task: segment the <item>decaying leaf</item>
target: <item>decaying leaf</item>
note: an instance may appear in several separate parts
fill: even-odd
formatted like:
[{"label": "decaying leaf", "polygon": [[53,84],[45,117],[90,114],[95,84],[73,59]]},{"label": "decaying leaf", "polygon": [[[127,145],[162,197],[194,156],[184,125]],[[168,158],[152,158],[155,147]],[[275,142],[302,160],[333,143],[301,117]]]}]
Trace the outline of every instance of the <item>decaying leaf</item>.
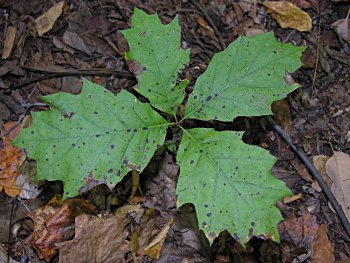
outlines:
[{"label": "decaying leaf", "polygon": [[338,202],[341,206],[348,220],[350,220],[350,156],[342,152],[335,151],[333,156],[327,161],[326,166],[326,170],[327,174],[333,182],[331,190]]},{"label": "decaying leaf", "polygon": [[67,241],[57,244],[59,248],[59,262],[64,263],[80,263],[93,262],[116,263],[121,263],[126,262],[124,257],[126,253],[130,251],[130,241],[127,240],[128,232],[125,228],[129,224],[131,219],[126,216],[130,212],[140,212],[140,205],[127,205],[116,210],[114,213],[101,218],[101,217],[90,215],[82,215],[77,217],[75,223],[75,237],[73,240]]},{"label": "decaying leaf", "polygon": [[[20,148],[11,145],[11,142],[15,136],[20,132],[21,126],[17,126],[14,130],[7,135],[2,138],[4,143],[4,147],[0,152],[0,191],[4,190],[7,195],[13,197],[18,195],[22,191],[21,187],[18,187],[16,183],[18,178],[20,175],[20,169],[26,157],[24,150]],[[11,127],[16,124],[13,122],[8,122],[4,124],[4,130],[0,133],[3,134]]]},{"label": "decaying leaf", "polygon": [[305,12],[291,3],[284,1],[269,1],[261,3],[268,8],[268,12],[271,13],[272,17],[277,21],[282,28],[293,28],[303,32],[306,31],[310,31],[312,27],[311,17]]},{"label": "decaying leaf", "polygon": [[74,221],[77,216],[85,213],[94,214],[97,212],[96,207],[89,203],[81,199],[68,199],[63,202],[59,198],[54,198],[44,207],[34,211],[29,214],[34,222],[33,240],[34,246],[40,257],[45,259],[48,263],[57,253],[57,248],[56,244],[69,239],[74,236]]},{"label": "decaying leaf", "polygon": [[331,263],[335,261],[334,253],[334,249],[331,243],[328,238],[327,233],[327,224],[321,224],[318,229],[316,238],[314,239],[313,240],[311,245],[313,249],[312,252],[311,256],[311,260],[312,262],[323,263]]},{"label": "decaying leaf", "polygon": [[312,262],[329,263],[334,261],[333,248],[327,236],[327,225],[318,225],[315,216],[310,214],[305,208],[301,207],[302,216],[296,217],[293,212],[287,216],[283,222],[279,224],[279,229],[283,253],[282,254],[282,262],[294,262],[293,260],[299,256],[304,254],[305,259],[310,258]]},{"label": "decaying leaf", "polygon": [[17,31],[15,27],[11,26],[10,25],[7,29],[7,31],[6,36],[2,53],[2,59],[7,59],[10,55],[12,51],[14,44],[15,37],[16,35],[16,31]]},{"label": "decaying leaf", "polygon": [[342,39],[346,41],[350,44],[350,22],[349,18],[350,12],[350,8],[347,17],[344,19],[342,19],[338,20],[331,25]]},{"label": "decaying leaf", "polygon": [[[333,183],[332,181],[327,174],[326,169],[326,163],[330,158],[330,157],[322,155],[317,155],[319,156],[313,156],[312,160],[315,167],[318,171],[322,177],[325,181],[328,187],[331,188]],[[321,192],[322,190],[317,181],[313,181],[311,186],[312,186],[316,191]]]},{"label": "decaying leaf", "polygon": [[275,115],[276,122],[283,126],[286,131],[290,135],[292,131],[292,124],[290,108],[288,101],[285,99],[281,99],[283,100],[279,100],[272,103],[271,107],[272,111]]},{"label": "decaying leaf", "polygon": [[152,259],[158,259],[160,255],[164,242],[171,224],[173,223],[173,217],[164,213],[161,216],[159,211],[154,209],[147,209],[141,219],[139,225],[136,225],[135,229],[132,234],[131,250],[134,260],[136,260],[141,256],[147,256]]},{"label": "decaying leaf", "polygon": [[63,7],[65,2],[64,1],[60,1],[52,7],[42,15],[35,19],[35,26],[37,30],[39,36],[41,36],[52,29],[53,26],[56,21],[60,16],[62,13]]}]

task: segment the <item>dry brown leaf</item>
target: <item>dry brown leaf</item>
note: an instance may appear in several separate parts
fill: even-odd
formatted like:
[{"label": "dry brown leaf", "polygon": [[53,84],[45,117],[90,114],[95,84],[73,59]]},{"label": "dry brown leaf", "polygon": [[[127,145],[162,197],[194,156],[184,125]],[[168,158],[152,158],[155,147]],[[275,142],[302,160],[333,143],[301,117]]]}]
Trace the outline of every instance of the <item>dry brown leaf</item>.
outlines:
[{"label": "dry brown leaf", "polygon": [[344,19],[342,19],[338,20],[331,25],[342,39],[346,41],[350,44],[350,22],[349,18],[350,12],[350,8],[347,17]]},{"label": "dry brown leaf", "polygon": [[307,9],[311,7],[311,5],[310,0],[289,0],[287,1],[302,9]]},{"label": "dry brown leaf", "polygon": [[291,3],[284,1],[269,1],[261,3],[268,8],[268,12],[271,13],[272,17],[277,21],[282,28],[293,28],[303,32],[306,31],[310,31],[312,27],[311,17],[305,12]]},{"label": "dry brown leaf", "polygon": [[292,130],[292,124],[290,108],[288,101],[285,99],[281,99],[283,100],[280,100],[273,102],[271,106],[272,110],[272,111],[275,115],[276,122],[281,125],[282,125],[289,135],[291,134]]},{"label": "dry brown leaf", "polygon": [[124,255],[130,251],[130,241],[127,240],[128,232],[125,228],[129,224],[131,220],[127,215],[130,212],[138,212],[141,210],[140,205],[127,205],[116,210],[114,213],[101,218],[96,216],[88,215],[81,215],[76,218],[75,227],[75,237],[73,240],[67,241],[57,244],[60,252],[59,257],[59,263],[78,263],[93,262],[116,263],[126,262],[124,256]]},{"label": "dry brown leaf", "polygon": [[173,217],[170,218],[170,219],[164,226],[161,230],[152,241],[152,242],[145,247],[141,252],[142,255],[147,255],[152,259],[159,259],[162,248],[167,235],[171,225],[173,222]]},{"label": "dry brown leaf", "polygon": [[[287,217],[278,227],[279,230],[282,248],[282,262],[293,262],[294,259],[301,255],[310,255],[311,259],[311,262],[324,263],[334,263],[333,248],[327,236],[327,225],[318,225],[315,216],[310,214],[304,207],[301,207],[302,216],[298,217],[293,213],[290,213]],[[322,251],[324,246],[325,251]]]},{"label": "dry brown leaf", "polygon": [[11,26],[9,26],[7,30],[6,36],[4,44],[4,46],[2,54],[2,59],[7,59],[10,55],[12,51],[14,44],[15,37],[16,35],[16,31],[17,31],[15,27]]},{"label": "dry brown leaf", "polygon": [[[326,169],[326,163],[330,158],[330,157],[322,155],[317,155],[319,156],[313,156],[313,158],[312,160],[315,167],[318,171],[326,183],[330,189],[333,183],[332,181],[327,174]],[[321,192],[322,190],[317,181],[314,181],[311,186],[316,190],[316,191]]]},{"label": "dry brown leaf", "polygon": [[48,262],[57,254],[57,243],[59,243],[69,239],[74,236],[74,221],[77,216],[85,213],[89,213],[93,214],[97,212],[95,206],[81,199],[67,199],[62,203],[59,198],[54,198],[44,207],[34,211],[29,214],[34,222],[33,240],[34,246],[40,257],[45,259]]},{"label": "dry brown leaf", "polygon": [[312,246],[313,248],[311,256],[311,262],[324,263],[331,263],[335,261],[334,253],[334,249],[328,238],[327,233],[327,224],[323,224],[319,226],[316,238],[312,241]]},{"label": "dry brown leaf", "polygon": [[327,174],[333,182],[331,190],[338,202],[341,206],[348,220],[350,220],[350,206],[349,208],[350,202],[350,156],[342,152],[335,151],[333,156],[327,161],[326,166],[326,170]]},{"label": "dry brown leaf", "polygon": [[54,24],[59,17],[61,16],[64,4],[64,1],[59,2],[53,6],[42,15],[39,17],[35,19],[35,26],[39,36],[41,36],[52,29]]},{"label": "dry brown leaf", "polygon": [[[13,197],[17,196],[22,190],[20,186],[19,188],[16,183],[18,178],[20,175],[20,170],[21,166],[25,160],[26,156],[24,150],[20,148],[12,146],[11,142],[15,136],[20,132],[21,126],[19,125],[9,134],[3,137],[3,141],[4,145],[3,149],[0,151],[0,193],[4,188],[6,195]],[[17,122],[8,122],[4,124],[4,130],[0,133],[3,134]]]},{"label": "dry brown leaf", "polygon": [[139,225],[135,227],[135,229],[132,235],[132,240],[131,249],[133,256],[134,260],[141,256],[146,255],[152,259],[159,259],[163,245],[169,229],[173,221],[173,216],[159,211],[154,209],[147,209],[141,219]]}]

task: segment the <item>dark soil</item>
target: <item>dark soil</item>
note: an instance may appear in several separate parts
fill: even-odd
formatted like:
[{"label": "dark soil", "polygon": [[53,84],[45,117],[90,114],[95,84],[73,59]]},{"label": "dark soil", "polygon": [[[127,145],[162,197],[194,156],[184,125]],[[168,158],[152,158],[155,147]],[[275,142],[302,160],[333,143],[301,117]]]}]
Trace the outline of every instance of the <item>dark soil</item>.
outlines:
[{"label": "dark soil", "polygon": [[[33,20],[53,5],[54,1],[33,0],[29,1],[18,1],[0,0],[0,30],[4,33],[10,25],[17,27],[15,45],[9,57],[0,61],[0,110],[2,122],[16,121],[31,111],[44,110],[43,106],[28,109],[28,105],[36,104],[41,96],[63,91],[76,94],[80,92],[82,76],[102,85],[116,94],[122,89],[131,89],[137,82],[121,55],[129,48],[120,31],[129,27],[133,8],[137,6],[150,14],[157,12],[163,23],[168,23],[178,14],[182,31],[182,48],[191,48],[191,61],[182,73],[182,77],[190,77],[191,81],[187,90],[189,94],[198,76],[204,72],[213,55],[223,49],[242,34],[247,34],[254,29],[273,31],[279,41],[309,46],[302,59],[305,65],[292,75],[293,79],[300,84],[300,88],[288,96],[283,103],[284,107],[276,106],[277,121],[288,130],[295,144],[305,151],[310,158],[320,155],[332,156],[334,150],[350,154],[350,48],[348,43],[338,36],[331,24],[346,17],[350,6],[350,1],[313,0],[305,11],[312,17],[313,25],[311,32],[302,32],[292,29],[282,29],[271,17],[263,6],[255,1],[189,0],[115,1],[111,0],[91,1],[67,0],[62,14],[52,29],[42,37],[37,36]],[[244,137],[246,143],[259,145],[268,150],[279,159],[273,169],[273,175],[284,181],[294,194],[303,193],[302,198],[287,205],[279,205],[284,216],[294,215],[298,217],[305,213],[315,215],[317,224],[328,224],[328,236],[334,249],[334,255],[337,260],[350,260],[350,240],[336,215],[330,210],[326,197],[312,187],[312,178],[306,168],[267,123],[265,117],[255,118],[240,117],[229,123],[210,123],[218,130],[246,130]],[[211,247],[199,228],[192,205],[184,205],[175,215],[174,222],[167,235],[160,258],[151,262],[266,262],[288,262],[287,258],[292,259],[296,262],[310,262],[311,247],[293,248],[293,257],[285,257],[288,240],[281,237],[281,244],[254,237],[244,250],[228,233],[222,233]],[[178,174],[178,169],[171,154],[166,151],[155,157],[141,177],[141,187],[145,195],[142,205],[164,211],[176,212],[175,188]],[[44,262],[32,249],[29,241],[33,225],[26,216],[18,217],[10,211],[15,200],[0,193],[0,210],[4,216],[0,218],[0,223],[9,227],[10,216],[19,229],[13,233],[9,241],[6,229],[0,227],[4,251],[10,248],[9,253],[13,259],[23,262]],[[105,186],[98,186],[82,196],[95,204],[101,213],[107,213],[128,202],[131,183],[129,175],[110,192]],[[62,39],[67,30],[81,34],[87,31],[95,36],[86,50],[69,48],[63,44]],[[42,187],[43,191],[32,207],[41,207],[56,194],[62,194],[61,182],[47,182]],[[132,262],[132,256],[129,252],[121,262]],[[190,121],[184,125],[191,126],[204,124]],[[2,51],[4,45],[5,33],[0,41]],[[20,210],[22,201],[16,201],[16,207]],[[239,5],[243,1],[246,5],[246,11]],[[150,262],[145,256],[139,262]],[[58,262],[57,255],[50,262]],[[78,19],[78,14],[86,16]],[[186,228],[187,232],[179,231]]]}]

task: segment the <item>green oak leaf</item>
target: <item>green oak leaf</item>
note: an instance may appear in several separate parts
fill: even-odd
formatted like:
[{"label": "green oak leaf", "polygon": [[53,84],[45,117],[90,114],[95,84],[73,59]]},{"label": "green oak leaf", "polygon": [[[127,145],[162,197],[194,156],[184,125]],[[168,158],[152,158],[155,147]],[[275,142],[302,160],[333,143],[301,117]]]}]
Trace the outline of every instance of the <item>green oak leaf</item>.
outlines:
[{"label": "green oak leaf", "polygon": [[217,119],[223,121],[231,121],[238,116],[257,116],[271,114],[271,102],[284,98],[289,93],[299,86],[296,84],[289,86],[285,83],[284,76],[286,72],[293,72],[301,66],[300,57],[306,47],[296,47],[290,44],[282,44],[276,41],[272,33],[266,33],[249,38],[247,37],[241,37],[228,46],[225,50],[219,53],[215,54],[205,72],[198,78],[193,92],[190,96],[186,107],[185,118],[196,118],[202,120],[206,120]]},{"label": "green oak leaf", "polygon": [[152,15],[148,15],[141,10],[135,8],[132,18],[132,28],[122,31],[129,45],[129,50],[126,54],[126,59],[136,60],[141,64],[140,69],[142,73],[138,78],[139,86],[137,90],[143,95],[148,98],[154,107],[169,114],[175,115],[184,97],[184,89],[188,83],[184,84],[176,85],[179,70],[189,62],[189,50],[182,50],[180,45],[181,35],[181,30],[178,20],[176,16],[173,21],[167,25],[163,25],[156,14]]},{"label": "green oak leaf", "polygon": [[41,98],[50,105],[51,109],[47,111],[32,113],[33,123],[30,128],[22,129],[20,135],[16,137],[13,143],[17,146],[25,148],[29,157],[34,159],[38,162],[37,179],[60,180],[64,181],[65,196],[74,196],[78,194],[80,188],[84,186],[84,179],[92,179],[104,182],[112,186],[119,182],[128,171],[136,169],[142,171],[148,163],[156,150],[164,141],[168,123],[147,104],[141,103],[131,94],[123,90],[116,96],[99,86],[88,81],[84,80],[82,92],[78,95],[73,95],[65,93],[59,93]]},{"label": "green oak leaf", "polygon": [[189,202],[194,204],[200,225],[210,239],[215,238],[217,234],[226,229],[237,239],[244,244],[253,236],[264,235],[279,241],[277,226],[282,217],[279,210],[276,206],[276,202],[284,196],[293,194],[283,183],[271,175],[271,169],[276,159],[265,150],[256,146],[247,145],[241,141],[242,132],[225,131],[219,132],[212,129],[197,128],[183,131],[183,135],[177,156],[177,161],[180,166],[180,174],[177,186],[178,203],[183,204]]}]

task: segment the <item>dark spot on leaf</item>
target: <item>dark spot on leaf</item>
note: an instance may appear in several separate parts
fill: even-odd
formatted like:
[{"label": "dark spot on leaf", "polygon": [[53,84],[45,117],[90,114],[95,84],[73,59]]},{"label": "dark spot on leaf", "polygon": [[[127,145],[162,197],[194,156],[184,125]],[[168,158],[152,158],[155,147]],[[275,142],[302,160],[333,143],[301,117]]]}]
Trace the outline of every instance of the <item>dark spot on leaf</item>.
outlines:
[{"label": "dark spot on leaf", "polygon": [[127,129],[127,132],[131,132],[131,129]]},{"label": "dark spot on leaf", "polygon": [[148,92],[151,92],[151,89],[148,89]]},{"label": "dark spot on leaf", "polygon": [[99,135],[98,133],[96,136],[97,138],[101,136]]},{"label": "dark spot on leaf", "polygon": [[213,214],[210,212],[206,214],[208,215],[207,216],[209,217]]},{"label": "dark spot on leaf", "polygon": [[195,94],[194,99],[197,99],[197,96]]},{"label": "dark spot on leaf", "polygon": [[135,129],[134,128],[133,132],[137,132],[139,130]]},{"label": "dark spot on leaf", "polygon": [[193,164],[194,162],[194,160],[192,160],[191,159],[190,164]]},{"label": "dark spot on leaf", "polygon": [[120,176],[121,172],[119,169],[116,173],[116,176]]},{"label": "dark spot on leaf", "polygon": [[253,226],[255,225],[255,222],[251,222],[250,225]]},{"label": "dark spot on leaf", "polygon": [[128,164],[128,160],[124,160],[123,162],[124,164]]},{"label": "dark spot on leaf", "polygon": [[99,112],[95,112],[93,113],[97,115],[98,113]]},{"label": "dark spot on leaf", "polygon": [[34,131],[31,131],[31,134],[34,134]]},{"label": "dark spot on leaf", "polygon": [[204,220],[202,223],[202,227],[206,227],[207,225],[207,224]]},{"label": "dark spot on leaf", "polygon": [[112,150],[113,148],[114,150],[115,145],[113,144],[110,146]]},{"label": "dark spot on leaf", "polygon": [[81,143],[84,145],[85,145],[85,142]]},{"label": "dark spot on leaf", "polygon": [[49,159],[47,158],[44,160],[49,161]]},{"label": "dark spot on leaf", "polygon": [[111,167],[108,171],[108,173],[112,173],[113,171],[113,169]]},{"label": "dark spot on leaf", "polygon": [[208,208],[208,204],[205,204],[204,207],[207,208]]},{"label": "dark spot on leaf", "polygon": [[77,145],[73,143],[72,146],[73,147],[75,147]]},{"label": "dark spot on leaf", "polygon": [[54,148],[57,146],[54,144],[53,147]]},{"label": "dark spot on leaf", "polygon": [[209,102],[211,100],[212,96],[208,96],[206,99],[206,102]]},{"label": "dark spot on leaf", "polygon": [[199,150],[199,153],[202,153],[203,151],[204,150]]},{"label": "dark spot on leaf", "polygon": [[216,98],[219,94],[217,93],[216,93],[214,94]]}]

